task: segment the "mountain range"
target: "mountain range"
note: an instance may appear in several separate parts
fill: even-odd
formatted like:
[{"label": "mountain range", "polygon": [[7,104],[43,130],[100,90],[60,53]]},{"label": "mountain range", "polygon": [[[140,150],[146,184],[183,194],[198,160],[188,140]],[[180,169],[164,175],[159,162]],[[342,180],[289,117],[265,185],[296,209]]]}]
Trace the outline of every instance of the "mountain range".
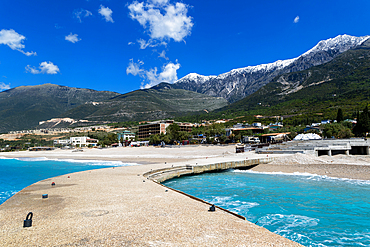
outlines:
[{"label": "mountain range", "polygon": [[158,119],[165,118],[172,118],[193,112],[204,111],[211,111],[227,105],[227,101],[220,97],[213,97],[186,90],[173,88],[170,84],[162,83],[150,89],[138,90],[125,94],[121,94],[113,92],[74,88],[50,84],[46,84],[35,86],[23,86],[0,92],[0,133],[4,133],[12,130],[22,130],[38,127],[39,122],[59,117],[68,117],[79,120],[84,119],[98,123],[117,121],[117,122],[133,120],[137,121]]},{"label": "mountain range", "polygon": [[334,108],[341,105],[354,109],[352,105],[364,104],[369,98],[370,78],[370,36],[358,37],[346,35],[341,35],[334,38],[321,41],[313,48],[296,58],[285,60],[280,60],[273,63],[236,69],[217,76],[204,76],[192,73],[182,78],[173,84],[162,83],[149,89],[139,90],[124,94],[112,92],[67,87],[50,84],[35,86],[23,86],[0,92],[0,133],[15,130],[29,129],[37,127],[39,122],[58,117],[68,117],[78,120],[85,119],[95,123],[104,122],[138,121],[171,118],[212,111],[216,114],[225,115],[231,112],[238,112],[282,114],[294,114],[299,111],[311,111],[316,110],[325,111],[325,107]]},{"label": "mountain range", "polygon": [[226,99],[230,102],[235,102],[253,93],[271,81],[277,76],[288,73],[305,70],[311,67],[327,63],[340,54],[350,49],[357,47],[370,38],[370,36],[358,37],[347,35],[339,35],[337,37],[321,41],[313,48],[301,55],[295,58],[286,60],[280,60],[272,63],[236,69],[226,73],[215,76],[205,76],[193,73],[189,74],[175,82],[174,87],[184,89],[212,96],[222,97]]},{"label": "mountain range", "polygon": [[221,97],[214,97],[186,90],[173,88],[171,84],[166,83],[162,83],[149,89],[137,90],[129,93],[116,96],[108,100],[97,102],[87,102],[71,110],[64,113],[63,116],[75,119],[85,119],[91,121],[114,121],[118,122],[127,121],[154,120],[159,119],[173,118],[194,112],[205,111],[211,111],[223,107],[227,105],[227,101]]},{"label": "mountain range", "polygon": [[6,132],[12,130],[19,130],[32,128],[38,125],[39,121],[46,120],[56,117],[69,110],[88,101],[103,101],[118,95],[118,93],[103,91],[98,91],[87,89],[74,88],[49,84],[42,84],[44,85],[32,86],[22,86],[0,92],[0,133]]},{"label": "mountain range", "polygon": [[249,112],[249,114],[285,115],[317,113],[334,118],[338,108],[340,108],[345,112],[352,117],[356,117],[356,112],[361,111],[369,103],[370,97],[370,38],[360,45],[338,55],[330,62],[301,71],[293,72],[285,74],[275,77],[272,81],[255,92],[239,101],[215,111],[223,114],[228,113],[242,113]]}]

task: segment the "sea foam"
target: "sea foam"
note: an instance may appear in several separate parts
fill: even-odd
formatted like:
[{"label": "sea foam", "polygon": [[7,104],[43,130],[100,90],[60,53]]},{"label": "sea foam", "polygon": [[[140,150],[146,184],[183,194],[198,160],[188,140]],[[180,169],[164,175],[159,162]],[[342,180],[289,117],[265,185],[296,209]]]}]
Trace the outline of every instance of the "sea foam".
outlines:
[{"label": "sea foam", "polygon": [[274,175],[295,176],[299,176],[304,177],[309,180],[317,180],[317,181],[321,180],[325,180],[342,181],[357,184],[364,184],[369,185],[370,181],[368,180],[352,179],[348,178],[344,178],[332,177],[325,175],[321,175],[303,172],[283,173],[285,172],[260,172],[248,170],[239,170],[235,169],[237,170],[233,170],[230,172],[241,173],[259,174],[270,175]]}]

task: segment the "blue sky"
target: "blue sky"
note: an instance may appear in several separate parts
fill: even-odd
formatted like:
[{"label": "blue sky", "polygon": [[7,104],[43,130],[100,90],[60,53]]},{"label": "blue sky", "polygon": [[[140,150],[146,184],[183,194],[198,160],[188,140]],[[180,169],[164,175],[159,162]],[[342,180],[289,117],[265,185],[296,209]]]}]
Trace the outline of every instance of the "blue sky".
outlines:
[{"label": "blue sky", "polygon": [[217,75],[238,68],[297,57],[311,48],[321,40],[331,38],[343,34],[358,36],[370,35],[370,1],[366,0],[303,0],[298,1],[284,0],[262,0],[258,1],[240,0],[184,0],[180,1],[164,0],[142,0],[132,1],[110,0],[0,0],[0,91],[13,87],[49,83],[73,87],[112,91],[124,93],[154,85],[162,81],[172,82],[190,73],[198,73],[204,75]]}]

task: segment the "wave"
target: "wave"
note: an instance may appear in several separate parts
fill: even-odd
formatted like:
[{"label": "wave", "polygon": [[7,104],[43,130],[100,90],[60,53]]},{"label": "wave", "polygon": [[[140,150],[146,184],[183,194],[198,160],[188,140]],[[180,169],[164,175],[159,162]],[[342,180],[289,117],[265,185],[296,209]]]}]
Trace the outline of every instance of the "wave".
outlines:
[{"label": "wave", "polygon": [[52,159],[44,157],[37,157],[33,158],[29,157],[16,158],[0,157],[0,159],[12,159],[17,160],[30,162],[47,161],[65,162],[74,163],[84,164],[94,166],[112,166],[116,167],[127,166],[135,166],[140,165],[142,164],[134,163],[124,163],[121,161],[116,161],[96,160],[86,160],[66,159],[56,159],[58,158]]},{"label": "wave", "polygon": [[3,159],[12,159],[14,158],[3,157],[5,156],[0,156],[0,160]]},{"label": "wave", "polygon": [[[269,214],[258,219],[258,225],[269,229],[269,226],[274,226],[275,230],[272,232],[304,245],[311,246],[369,246],[368,244],[370,240],[370,233],[367,229],[355,231],[333,229],[333,230],[328,229],[316,231],[306,230],[309,229],[313,229],[320,224],[320,219],[299,215]],[[323,239],[320,241],[316,241],[312,239]]]},{"label": "wave", "polygon": [[301,228],[308,227],[317,226],[320,220],[315,218],[312,218],[307,216],[297,215],[269,214],[268,215],[261,217],[258,221],[260,225],[280,225],[282,226],[277,229],[277,231],[282,231],[287,230],[287,229],[296,227]]},{"label": "wave", "polygon": [[259,206],[260,204],[256,202],[249,202],[237,200],[234,198],[230,196],[212,196],[213,198],[209,202],[212,204],[226,208],[231,211],[237,213],[244,212],[244,213],[248,212],[251,208]]},{"label": "wave", "polygon": [[258,219],[258,225],[263,226],[261,227],[269,228],[269,226],[273,226],[275,228],[274,233],[275,233],[296,242],[298,242],[304,245],[306,244],[310,244],[310,246],[325,246],[325,245],[313,243],[310,237],[308,232],[303,229],[305,229],[317,226],[321,220],[306,216],[298,215],[290,214],[292,215],[274,214],[268,214]]},{"label": "wave", "polygon": [[8,191],[0,191],[0,204],[7,199],[11,197],[19,191],[14,190],[10,190]]},{"label": "wave", "polygon": [[275,175],[294,176],[299,176],[307,178],[309,180],[331,180],[347,182],[362,185],[360,184],[370,185],[370,181],[368,180],[353,179],[345,178],[332,177],[325,175],[321,175],[308,173],[304,172],[305,173],[297,172],[290,173],[278,172],[261,172],[246,170],[240,170],[234,169],[236,170],[232,170],[232,172],[239,173],[259,174],[270,175]]}]

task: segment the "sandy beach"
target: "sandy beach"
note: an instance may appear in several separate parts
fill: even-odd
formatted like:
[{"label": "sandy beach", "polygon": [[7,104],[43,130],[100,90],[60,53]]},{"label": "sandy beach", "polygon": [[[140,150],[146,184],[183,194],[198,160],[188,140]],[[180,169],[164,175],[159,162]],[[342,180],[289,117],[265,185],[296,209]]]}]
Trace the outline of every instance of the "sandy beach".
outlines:
[{"label": "sandy beach", "polygon": [[269,155],[263,154],[259,155],[253,152],[239,153],[235,153],[235,145],[221,146],[208,145],[210,146],[180,146],[163,148],[157,147],[135,147],[119,148],[97,149],[83,149],[83,152],[72,152],[72,150],[65,150],[57,149],[53,151],[39,151],[35,152],[26,151],[22,152],[0,153],[0,157],[17,158],[36,158],[38,157],[52,159],[67,159],[120,161],[126,163],[135,163],[145,165],[151,164],[152,165],[156,164],[160,165],[165,163],[173,165],[198,164],[206,164],[232,160],[234,161],[243,160],[247,158],[251,159],[261,157],[276,157],[276,160],[268,164],[261,164],[251,170],[262,172],[283,172],[287,173],[302,172],[335,177],[353,179],[370,180],[370,156],[358,155],[345,156],[347,155],[324,156],[316,157],[312,155],[298,153],[294,155]]},{"label": "sandy beach", "polygon": [[[208,212],[209,205],[205,204],[163,187],[141,176],[146,172],[157,169],[183,165],[196,165],[269,157],[277,158],[272,163],[258,165],[252,170],[268,172],[305,172],[322,175],[360,179],[370,179],[368,171],[370,158],[366,156],[324,156],[316,157],[301,154],[291,155],[258,155],[251,152],[236,154],[234,146],[190,146],[186,147],[162,148],[147,147],[133,148],[87,149],[82,152],[73,152],[69,150],[56,150],[47,152],[22,152],[1,154],[1,156],[12,158],[19,157],[45,157],[51,159],[117,160],[127,163],[144,164],[139,166],[120,167],[81,172],[44,180],[26,188],[0,206],[0,246],[301,246],[261,227],[220,210]],[[23,228],[23,221],[30,210],[34,213],[34,223],[32,228]],[[41,199],[41,194],[49,194],[49,198],[45,200]],[[52,187],[50,182],[55,182],[56,186]]]}]

